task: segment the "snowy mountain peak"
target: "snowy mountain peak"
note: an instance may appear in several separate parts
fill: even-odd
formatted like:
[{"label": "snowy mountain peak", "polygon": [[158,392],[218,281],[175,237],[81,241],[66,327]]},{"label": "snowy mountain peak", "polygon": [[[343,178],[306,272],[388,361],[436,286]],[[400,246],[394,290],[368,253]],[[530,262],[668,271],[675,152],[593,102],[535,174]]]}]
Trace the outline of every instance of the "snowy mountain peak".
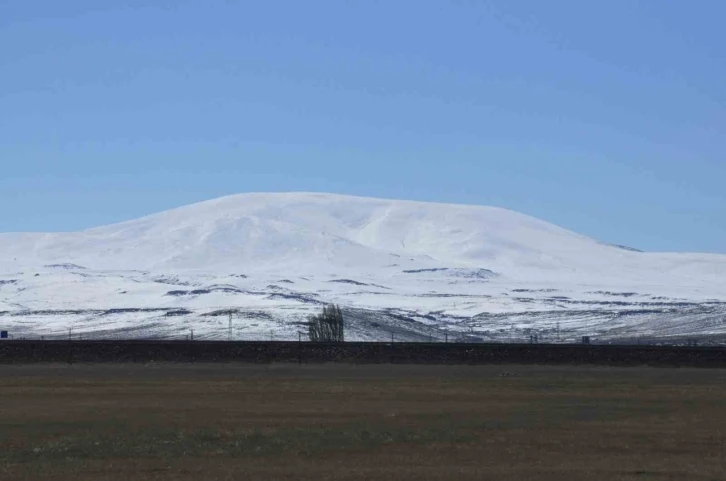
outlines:
[{"label": "snowy mountain peak", "polygon": [[[604,244],[537,219],[503,208],[377,199],[318,193],[253,193],[229,196],[167,211],[135,220],[75,233],[45,234],[0,234],[0,246],[7,259],[25,265],[74,264],[95,269],[186,270],[217,272],[283,272],[310,273],[361,272],[372,273],[394,269],[459,268],[486,269],[513,279],[589,278],[593,276],[615,278],[650,278],[655,270],[659,275],[679,274],[701,275],[700,269],[692,266],[704,262],[707,257],[644,254]],[[710,256],[715,274],[723,275],[726,256]]]},{"label": "snowy mountain peak", "polygon": [[698,254],[667,254],[645,253],[603,243],[522,214],[501,208],[376,199],[327,194],[289,193],[235,195],[183,207],[135,220],[73,233],[35,234],[0,234],[0,322],[24,336],[65,336],[69,330],[90,332],[95,336],[185,336],[190,328],[210,339],[226,339],[229,333],[219,316],[234,312],[238,318],[234,337],[248,339],[269,338],[271,331],[294,340],[302,322],[323,303],[336,302],[346,307],[351,339],[388,340],[392,329],[406,340],[425,340],[432,336],[498,340],[526,339],[530,332],[561,333],[567,336],[594,335],[613,338],[656,332],[666,336],[726,332],[726,256]]}]

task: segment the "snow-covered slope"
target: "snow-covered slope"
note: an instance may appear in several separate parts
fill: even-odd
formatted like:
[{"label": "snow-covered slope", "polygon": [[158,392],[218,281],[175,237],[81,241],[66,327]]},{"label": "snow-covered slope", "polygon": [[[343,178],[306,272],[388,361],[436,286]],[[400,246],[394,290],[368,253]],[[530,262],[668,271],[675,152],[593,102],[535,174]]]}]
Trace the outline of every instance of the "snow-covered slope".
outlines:
[{"label": "snow-covered slope", "polygon": [[639,253],[608,245],[527,216],[499,208],[382,200],[323,194],[244,194],[205,202],[132,221],[77,233],[49,234],[0,234],[0,250],[21,265],[57,263],[73,263],[95,269],[173,269],[224,272],[239,270],[253,271],[336,272],[350,267],[376,269],[400,262],[423,266],[438,265],[487,268],[517,279],[550,279],[554,276],[603,275],[644,279],[652,275],[689,274],[710,279],[726,275],[726,256]]},{"label": "snow-covered slope", "polygon": [[[532,312],[600,312],[605,321],[615,309],[653,309],[653,304],[675,302],[712,303],[726,299],[726,255],[644,253],[608,245],[536,219],[501,208],[385,200],[325,194],[289,193],[285,194],[244,194],[217,199],[114,225],[73,233],[37,234],[0,234],[0,310],[15,321],[24,313],[27,328],[36,333],[69,314],[44,315],[43,320],[27,321],[31,312],[128,310],[119,325],[130,322],[130,312],[161,312],[179,325],[188,317],[231,308],[261,311],[284,332],[284,319],[298,320],[323,301],[337,301],[347,306],[377,312],[399,310],[440,320],[449,315],[461,320],[484,319],[491,314],[512,316]],[[71,314],[77,330],[89,329],[96,314],[88,314],[85,324]],[[630,294],[619,304],[613,301],[613,294]],[[168,309],[183,309],[190,313],[169,316]]]}]

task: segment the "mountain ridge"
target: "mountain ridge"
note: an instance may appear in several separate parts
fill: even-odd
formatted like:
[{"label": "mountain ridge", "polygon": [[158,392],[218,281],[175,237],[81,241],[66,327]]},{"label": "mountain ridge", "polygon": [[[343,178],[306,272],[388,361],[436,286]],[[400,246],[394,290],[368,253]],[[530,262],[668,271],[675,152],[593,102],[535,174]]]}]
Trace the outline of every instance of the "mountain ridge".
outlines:
[{"label": "mountain ridge", "polygon": [[283,193],[248,193],[226,196],[168,210],[136,219],[75,232],[0,234],[0,247],[20,264],[41,265],[56,263],[74,263],[94,269],[116,269],[124,267],[139,269],[204,270],[236,269],[276,271],[286,269],[301,272],[372,269],[380,270],[399,261],[403,268],[483,268],[517,279],[544,279],[555,274],[579,277],[597,274],[618,278],[642,277],[642,272],[655,269],[666,275],[669,269],[691,271],[689,263],[715,262],[717,274],[726,273],[726,255],[709,254],[641,252],[602,242],[525,214],[501,207],[386,199],[313,192],[287,192]]}]

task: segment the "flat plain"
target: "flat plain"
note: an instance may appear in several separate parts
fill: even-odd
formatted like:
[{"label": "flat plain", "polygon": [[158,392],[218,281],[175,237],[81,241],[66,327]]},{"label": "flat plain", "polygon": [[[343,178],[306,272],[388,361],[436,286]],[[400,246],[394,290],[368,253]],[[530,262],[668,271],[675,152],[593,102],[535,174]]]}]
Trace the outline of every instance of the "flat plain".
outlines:
[{"label": "flat plain", "polygon": [[473,366],[237,364],[91,364],[85,365],[0,365],[0,478],[4,480],[313,480],[505,480],[726,480],[726,370],[710,369],[511,366],[505,365]]}]

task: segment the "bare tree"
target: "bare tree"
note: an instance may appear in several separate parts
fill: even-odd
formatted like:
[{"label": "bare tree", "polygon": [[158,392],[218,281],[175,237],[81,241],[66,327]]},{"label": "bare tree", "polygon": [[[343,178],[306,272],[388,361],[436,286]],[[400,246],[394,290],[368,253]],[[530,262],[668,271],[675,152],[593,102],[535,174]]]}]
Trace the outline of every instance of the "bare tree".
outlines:
[{"label": "bare tree", "polygon": [[309,340],[315,342],[344,342],[344,321],[341,309],[336,305],[332,304],[324,307],[321,314],[310,316],[309,321]]}]

